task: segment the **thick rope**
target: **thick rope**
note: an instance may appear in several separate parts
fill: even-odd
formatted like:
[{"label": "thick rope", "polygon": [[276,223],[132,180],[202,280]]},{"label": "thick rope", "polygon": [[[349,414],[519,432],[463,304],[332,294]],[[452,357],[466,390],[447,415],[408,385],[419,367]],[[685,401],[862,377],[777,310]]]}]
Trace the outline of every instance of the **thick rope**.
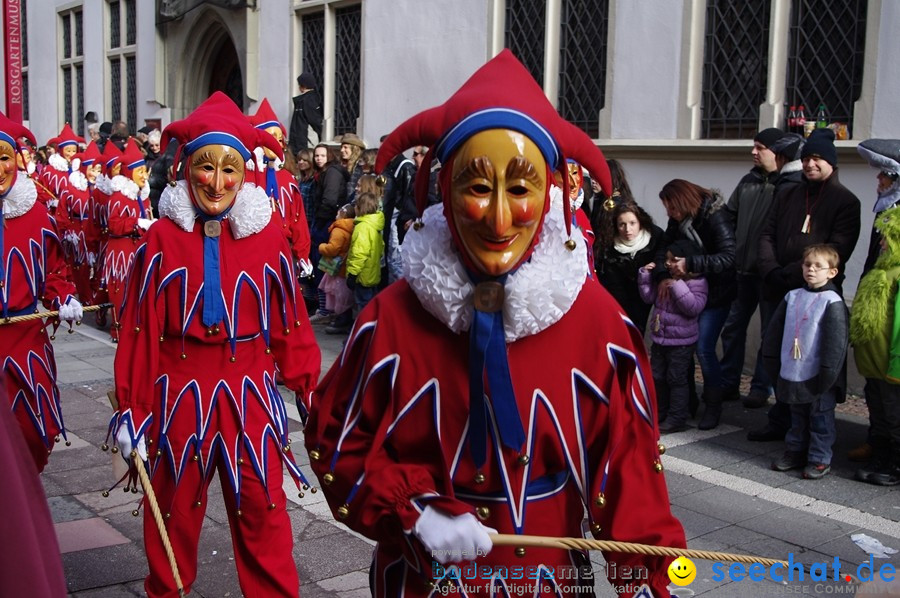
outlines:
[{"label": "thick rope", "polygon": [[143,462],[137,452],[133,450],[131,454],[131,461],[135,465],[143,487],[145,496],[149,504],[153,518],[161,536],[161,538],[180,597],[184,598],[185,595],[174,553],[166,528],[162,515],[157,503],[155,494],[152,488],[151,483]]},{"label": "thick rope", "polygon": [[768,566],[776,564],[787,566],[787,561],[763,558],[750,555],[743,555],[701,550],[687,549],[623,542],[585,539],[581,538],[549,537],[507,534],[494,534],[490,536],[494,545],[526,547],[558,548],[576,550],[599,550],[603,551],[661,556],[684,557],[695,559],[745,563],[758,563]]},{"label": "thick rope", "polygon": [[[0,318],[0,325],[13,324],[21,322],[45,318],[49,318],[58,317],[59,313],[58,311],[44,311],[25,315],[6,318]],[[112,307],[113,303],[102,303],[104,304],[92,305],[83,307],[83,312],[91,312]],[[75,325],[80,325],[82,321],[78,320]]]}]

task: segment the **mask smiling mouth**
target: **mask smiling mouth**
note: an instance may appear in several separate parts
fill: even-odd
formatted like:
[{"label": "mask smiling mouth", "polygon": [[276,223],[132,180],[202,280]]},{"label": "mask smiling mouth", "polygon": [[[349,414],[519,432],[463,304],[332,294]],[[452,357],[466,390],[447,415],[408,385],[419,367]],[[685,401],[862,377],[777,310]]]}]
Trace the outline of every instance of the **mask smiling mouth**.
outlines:
[{"label": "mask smiling mouth", "polygon": [[482,237],[482,241],[488,249],[495,251],[499,251],[507,248],[520,236],[517,234],[509,237],[498,238]]}]

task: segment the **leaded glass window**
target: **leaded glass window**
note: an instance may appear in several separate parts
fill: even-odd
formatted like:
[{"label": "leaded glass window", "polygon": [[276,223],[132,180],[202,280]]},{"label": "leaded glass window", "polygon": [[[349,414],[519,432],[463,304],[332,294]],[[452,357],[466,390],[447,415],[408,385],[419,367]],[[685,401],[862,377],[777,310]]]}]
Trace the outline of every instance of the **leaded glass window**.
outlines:
[{"label": "leaded glass window", "polygon": [[701,137],[708,139],[739,138],[753,138],[759,127],[759,107],[764,102],[767,85],[767,63],[769,40],[770,0],[751,2],[744,0],[708,0],[706,12],[706,30],[704,54],[702,93]]},{"label": "leaded glass window", "polygon": [[119,48],[121,44],[120,1],[115,0],[109,3],[110,33],[110,48]]},{"label": "leaded glass window", "polygon": [[506,0],[506,13],[505,44],[523,64],[542,87],[544,82],[544,46],[546,23],[546,0]]},{"label": "leaded glass window", "polygon": [[336,61],[335,84],[335,134],[340,135],[349,132],[356,132],[356,123],[359,113],[361,51],[360,47],[361,9],[359,5],[336,10]]},{"label": "leaded glass window", "polygon": [[321,93],[322,82],[324,81],[324,40],[325,36],[324,19],[324,13],[304,14],[302,20],[302,71],[312,74]]},{"label": "leaded glass window", "polygon": [[111,105],[111,111],[113,120],[120,120],[122,116],[121,85],[121,62],[119,57],[114,57],[109,60],[110,66]]},{"label": "leaded glass window", "polygon": [[563,0],[562,6],[558,104],[560,114],[594,138],[599,137],[599,113],[604,104],[607,50],[608,0]]},{"label": "leaded glass window", "polygon": [[807,119],[815,118],[818,105],[825,104],[827,121],[846,123],[852,136],[854,102],[860,98],[864,64],[867,0],[842,0],[838,2],[823,0],[794,0],[789,34],[786,100],[793,105],[804,105]]}]

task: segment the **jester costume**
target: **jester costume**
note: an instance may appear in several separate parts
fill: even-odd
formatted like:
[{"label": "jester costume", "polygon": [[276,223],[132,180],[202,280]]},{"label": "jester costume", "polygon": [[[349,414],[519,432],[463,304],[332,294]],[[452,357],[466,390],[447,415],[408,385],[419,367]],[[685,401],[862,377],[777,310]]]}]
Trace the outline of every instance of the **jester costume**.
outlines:
[{"label": "jester costume", "polygon": [[[246,596],[297,596],[299,583],[292,555],[292,535],[282,484],[283,465],[299,483],[306,483],[294,460],[289,439],[287,408],[276,385],[276,372],[296,395],[301,414],[305,419],[313,386],[319,375],[320,354],[305,312],[295,307],[299,296],[287,241],[275,222],[264,190],[245,182],[224,217],[211,217],[198,207],[189,182],[181,181],[164,191],[159,205],[160,217],[147,232],[144,243],[137,249],[122,311],[123,324],[115,364],[116,388],[119,408],[111,424],[120,439],[124,429],[133,447],[146,438],[153,486],[161,509],[166,515],[169,534],[187,591],[197,576],[197,546],[205,511],[207,487],[217,472],[223,486],[240,584]],[[162,133],[185,143],[204,133],[203,125],[225,126],[239,110],[222,93],[216,93],[184,121],[173,123]],[[144,586],[151,597],[178,595],[160,538],[149,510],[145,511],[145,547],[151,571]],[[243,133],[236,125],[232,136]]]},{"label": "jester costume", "polygon": [[[568,185],[564,180],[561,210],[552,206],[545,186],[542,220],[530,252],[508,273],[494,277],[476,271],[451,217],[457,218],[450,194],[456,148],[480,131],[513,130],[537,144],[549,173],[563,165],[562,150],[586,166],[607,189],[611,182],[602,155],[584,134],[560,119],[523,67],[507,50],[483,67],[443,105],[409,119],[383,142],[375,169],[411,145],[428,145],[443,164],[441,179],[444,204],[425,209],[422,221],[408,231],[404,244],[404,278],[377,295],[359,315],[342,354],[317,389],[305,438],[312,465],[336,518],[377,542],[371,572],[374,596],[593,596],[594,578],[586,552],[493,545],[488,554],[440,565],[426,552],[419,524],[430,511],[457,519],[474,514],[485,526],[507,534],[582,537],[584,512],[595,538],[684,547],[684,531],[670,511],[660,458],[653,381],[641,334],[588,272],[587,247],[578,230],[572,238]],[[619,595],[668,597],[667,558],[607,553],[608,577]],[[496,180],[479,174],[472,177],[475,192],[500,202],[486,191]],[[417,179],[417,204],[424,209],[428,172]],[[485,157],[475,157],[460,169],[489,171]],[[514,194],[525,195],[523,183],[506,181]],[[640,577],[622,574],[640,570]]]}]

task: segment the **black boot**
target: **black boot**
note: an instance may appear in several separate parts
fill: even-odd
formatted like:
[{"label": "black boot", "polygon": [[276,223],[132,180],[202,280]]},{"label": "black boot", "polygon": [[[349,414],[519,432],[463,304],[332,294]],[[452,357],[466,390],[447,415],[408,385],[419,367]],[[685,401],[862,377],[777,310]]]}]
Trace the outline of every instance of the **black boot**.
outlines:
[{"label": "black boot", "polygon": [[871,462],[865,466],[858,469],[856,473],[856,478],[861,481],[883,486],[892,486],[900,484],[900,452],[895,451],[893,455],[889,452],[875,446],[875,453]]},{"label": "black boot", "polygon": [[704,412],[698,424],[698,429],[703,430],[708,430],[716,428],[719,424],[722,408],[722,389],[705,388],[703,394],[705,404],[706,404]]}]

